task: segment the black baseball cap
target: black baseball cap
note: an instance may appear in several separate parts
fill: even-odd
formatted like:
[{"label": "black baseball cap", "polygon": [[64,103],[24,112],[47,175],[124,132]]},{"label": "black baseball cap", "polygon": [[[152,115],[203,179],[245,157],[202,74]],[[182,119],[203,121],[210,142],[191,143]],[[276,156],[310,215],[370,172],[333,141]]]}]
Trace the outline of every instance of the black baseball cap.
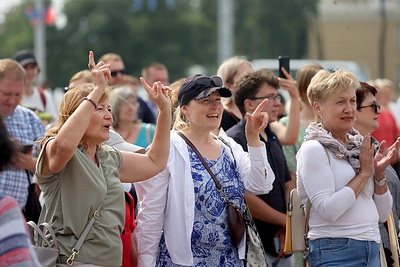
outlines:
[{"label": "black baseball cap", "polygon": [[221,97],[229,97],[232,95],[230,90],[226,87],[221,86],[223,85],[222,79],[218,76],[214,76],[210,77],[200,74],[196,74],[186,79],[184,83],[180,87],[178,97],[178,101],[179,107],[188,103],[192,100],[197,100],[205,98],[212,94],[213,92],[218,91]]},{"label": "black baseball cap", "polygon": [[36,58],[32,52],[33,51],[27,50],[20,50],[15,54],[14,59],[23,66],[24,66],[30,63],[38,64]]}]

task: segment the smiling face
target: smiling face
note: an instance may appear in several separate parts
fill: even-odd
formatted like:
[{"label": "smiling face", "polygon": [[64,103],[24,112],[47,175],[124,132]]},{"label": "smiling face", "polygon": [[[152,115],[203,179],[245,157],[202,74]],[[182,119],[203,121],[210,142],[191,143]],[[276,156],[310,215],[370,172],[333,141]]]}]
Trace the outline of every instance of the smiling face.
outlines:
[{"label": "smiling face", "polygon": [[84,135],[85,140],[88,145],[97,145],[109,139],[109,130],[112,123],[112,118],[110,105],[108,104],[108,100],[105,100],[98,103],[98,107],[93,113],[90,121],[86,131]]},{"label": "smiling face", "polygon": [[190,101],[187,105],[182,106],[182,111],[185,115],[189,123],[189,127],[204,129],[207,131],[211,131],[218,128],[220,125],[222,117],[223,108],[220,95],[218,91],[216,91],[205,98],[198,100],[194,100]]},{"label": "smiling face", "polygon": [[322,101],[315,101],[313,105],[314,111],[321,119],[324,128],[332,133],[335,138],[341,137],[345,136],[348,131],[353,127],[355,121],[356,111],[356,96],[354,88],[348,88],[337,91],[338,92],[328,96],[326,100]]},{"label": "smiling face", "polygon": [[371,133],[378,128],[379,128],[378,117],[380,113],[380,109],[377,109],[377,113],[374,108],[372,103],[376,102],[376,98],[372,93],[368,93],[370,94],[367,94],[364,100],[359,107],[363,107],[358,109],[357,108],[356,116],[357,118],[354,127],[363,135],[370,133]]}]

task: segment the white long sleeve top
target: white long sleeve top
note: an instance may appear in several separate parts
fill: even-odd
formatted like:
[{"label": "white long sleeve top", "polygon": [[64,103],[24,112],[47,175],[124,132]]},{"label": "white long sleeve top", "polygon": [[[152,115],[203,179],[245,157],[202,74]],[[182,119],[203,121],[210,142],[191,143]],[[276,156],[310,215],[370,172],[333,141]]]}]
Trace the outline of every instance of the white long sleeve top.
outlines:
[{"label": "white long sleeve top", "polygon": [[[191,249],[191,236],[193,228],[195,196],[188,150],[186,143],[176,132],[172,130],[170,152],[166,169],[149,180],[135,184],[140,205],[140,209],[137,218],[137,226],[134,232],[139,256],[138,261],[138,266],[155,266],[159,242],[163,231],[167,248],[173,262],[182,265],[193,265],[193,257]],[[243,180],[246,191],[255,194],[266,194],[272,189],[272,184],[275,178],[274,174],[268,162],[265,146],[257,147],[249,147],[249,153],[245,152],[234,140],[228,137],[223,132],[224,138],[231,146],[240,176]],[[244,240],[239,247],[239,257],[244,258],[245,251]]]},{"label": "white long sleeve top", "polygon": [[[378,221],[383,222],[387,220],[392,206],[392,197],[389,191],[381,195],[374,194],[374,182],[372,176],[368,181],[360,195],[356,198],[355,193],[350,187],[346,186],[356,175],[353,169],[346,159],[336,159],[331,151],[327,150],[317,140],[311,140],[303,143],[297,154],[297,185],[300,198],[304,204],[310,199],[312,204],[309,221],[310,228],[308,236],[311,240],[330,237],[337,238],[343,237],[359,240],[380,242],[380,235],[378,225]],[[328,160],[327,152],[329,156]]]}]

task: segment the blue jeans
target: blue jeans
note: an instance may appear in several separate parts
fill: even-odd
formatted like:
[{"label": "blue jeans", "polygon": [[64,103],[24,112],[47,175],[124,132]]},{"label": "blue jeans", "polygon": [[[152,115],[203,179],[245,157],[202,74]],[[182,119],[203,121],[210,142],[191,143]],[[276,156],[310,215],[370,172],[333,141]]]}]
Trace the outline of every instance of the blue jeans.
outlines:
[{"label": "blue jeans", "polygon": [[362,241],[346,238],[321,238],[319,239],[309,241],[309,254],[307,255],[307,259],[311,267],[318,266],[322,266],[359,267],[365,266],[366,267],[380,267],[380,259],[379,254],[380,246],[378,243],[371,241]]}]

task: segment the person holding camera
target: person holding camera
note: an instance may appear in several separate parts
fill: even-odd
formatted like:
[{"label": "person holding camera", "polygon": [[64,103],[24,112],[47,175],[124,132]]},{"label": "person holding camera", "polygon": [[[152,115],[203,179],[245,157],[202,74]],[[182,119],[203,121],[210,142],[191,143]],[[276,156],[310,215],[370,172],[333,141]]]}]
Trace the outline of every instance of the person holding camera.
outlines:
[{"label": "person holding camera", "polygon": [[[178,89],[178,106],[171,136],[169,159],[165,170],[149,180],[135,184],[141,208],[138,213],[135,234],[139,255],[138,266],[244,266],[245,248],[244,238],[235,245],[228,229],[227,201],[231,202],[243,212],[244,208],[244,191],[255,194],[266,193],[271,190],[275,176],[269,165],[264,145],[259,138],[259,132],[263,130],[268,122],[268,115],[262,110],[266,102],[262,102],[252,114],[246,114],[247,122],[246,129],[249,153],[244,152],[242,148],[226,135],[218,137],[211,133],[220,126],[223,109],[221,98],[231,96],[229,89],[222,86],[222,79],[217,76],[209,77],[199,74],[187,78]],[[212,178],[213,173],[220,186]]]}]

